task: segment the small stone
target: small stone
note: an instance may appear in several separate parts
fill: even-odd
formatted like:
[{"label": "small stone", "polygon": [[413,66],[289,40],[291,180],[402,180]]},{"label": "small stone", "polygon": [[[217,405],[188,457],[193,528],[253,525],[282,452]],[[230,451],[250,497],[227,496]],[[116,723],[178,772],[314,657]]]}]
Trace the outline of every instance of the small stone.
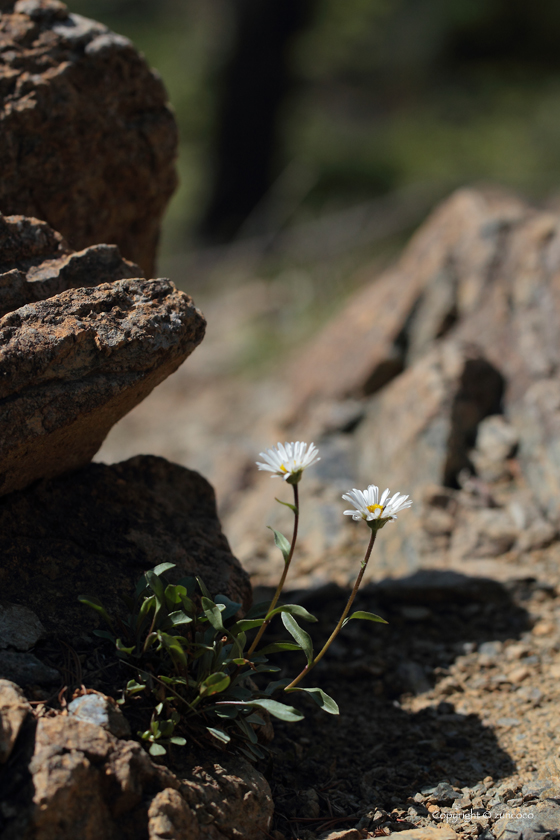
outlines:
[{"label": "small stone", "polygon": [[503,643],[500,641],[488,641],[490,642],[485,642],[480,645],[478,650],[479,656],[479,663],[482,665],[488,665],[493,664],[497,657],[501,655],[503,648]]},{"label": "small stone", "polygon": [[508,675],[509,681],[515,684],[521,683],[524,680],[530,675],[530,669],[523,665],[512,670]]},{"label": "small stone", "polygon": [[504,727],[515,727],[520,725],[520,720],[516,718],[510,717],[502,717],[497,720],[497,726]]},{"label": "small stone", "polygon": [[530,649],[527,645],[520,643],[514,644],[508,646],[505,651],[505,658],[508,660],[513,660],[520,659],[529,653]]},{"label": "small stone", "polygon": [[44,664],[34,654],[17,652],[3,651],[0,654],[0,677],[10,680],[18,685],[24,686],[37,684],[42,685],[53,685],[60,682],[60,673]]},{"label": "small stone", "polygon": [[24,720],[32,710],[23,693],[19,687],[8,680],[0,679],[0,764],[5,763],[9,757]]},{"label": "small stone", "polygon": [[0,649],[11,647],[21,651],[26,651],[33,647],[44,634],[45,630],[39,619],[32,610],[24,606],[13,604],[0,605]]},{"label": "small stone", "polygon": [[500,819],[494,827],[496,840],[543,840],[557,836],[557,832],[560,825],[560,806],[547,802],[533,806],[527,806],[515,809]]},{"label": "small stone", "polygon": [[318,840],[361,840],[362,837],[361,832],[353,828],[351,829],[345,829],[326,832],[318,836]]},{"label": "small stone", "polygon": [[527,686],[523,686],[517,690],[516,695],[526,701],[536,704],[540,703],[543,697],[543,693],[540,689],[536,687]]},{"label": "small stone", "polygon": [[441,825],[436,828],[430,827],[424,827],[395,832],[390,835],[401,840],[457,840],[458,834],[448,825]]},{"label": "small stone", "polygon": [[77,718],[95,724],[112,733],[115,737],[126,738],[131,735],[130,725],[120,710],[107,698],[99,694],[87,694],[73,700],[68,707],[68,714]]},{"label": "small stone", "polygon": [[537,623],[533,628],[532,632],[534,636],[540,637],[547,636],[552,634],[556,631],[557,627],[555,623],[551,621],[547,620],[542,620]]},{"label": "small stone", "polygon": [[560,679],[560,663],[554,663],[549,667],[548,672],[550,676],[556,679]]}]

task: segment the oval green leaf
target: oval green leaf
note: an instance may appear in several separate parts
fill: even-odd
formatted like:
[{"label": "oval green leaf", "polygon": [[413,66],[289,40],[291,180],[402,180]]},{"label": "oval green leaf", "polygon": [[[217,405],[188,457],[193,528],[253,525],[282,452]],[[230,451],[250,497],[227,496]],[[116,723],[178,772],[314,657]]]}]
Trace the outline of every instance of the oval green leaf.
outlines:
[{"label": "oval green leaf", "polygon": [[353,613],[353,614],[346,618],[342,625],[343,628],[350,620],[357,619],[373,621],[374,622],[388,624],[386,620],[375,614],[369,612],[363,611],[357,611]]},{"label": "oval green leaf", "polygon": [[306,656],[308,664],[311,664],[313,660],[313,646],[311,638],[308,633],[301,628],[291,614],[284,612],[282,615],[282,621],[285,627],[302,649]]}]

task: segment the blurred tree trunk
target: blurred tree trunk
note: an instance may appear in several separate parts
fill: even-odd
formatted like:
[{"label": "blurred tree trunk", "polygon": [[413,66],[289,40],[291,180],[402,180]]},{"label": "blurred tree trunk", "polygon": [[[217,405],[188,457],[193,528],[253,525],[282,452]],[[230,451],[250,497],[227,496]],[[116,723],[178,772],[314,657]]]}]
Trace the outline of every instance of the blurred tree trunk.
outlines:
[{"label": "blurred tree trunk", "polygon": [[225,69],[215,145],[215,160],[214,181],[209,204],[200,228],[201,238],[211,242],[224,242],[233,238],[246,218],[266,194],[274,178],[278,139],[278,117],[283,100],[290,88],[292,80],[289,62],[289,52],[294,37],[310,19],[314,0],[229,0],[235,27],[232,53]]}]

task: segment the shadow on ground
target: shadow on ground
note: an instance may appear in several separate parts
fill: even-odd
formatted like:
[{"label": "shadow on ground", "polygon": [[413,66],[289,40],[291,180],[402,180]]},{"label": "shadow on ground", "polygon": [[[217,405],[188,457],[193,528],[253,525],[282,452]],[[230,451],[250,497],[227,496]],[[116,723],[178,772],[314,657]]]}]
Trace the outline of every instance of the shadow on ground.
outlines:
[{"label": "shadow on ground", "polygon": [[[509,588],[491,580],[453,573],[426,570],[407,578],[387,580],[365,587],[358,595],[355,607],[377,613],[388,620],[388,625],[355,621],[346,626],[321,663],[303,684],[320,686],[339,702],[340,717],[324,714],[309,698],[291,694],[290,701],[306,713],[305,721],[295,725],[275,722],[274,756],[267,771],[276,805],[276,826],[287,836],[301,836],[302,828],[320,832],[328,828],[363,825],[367,815],[381,809],[394,813],[395,829],[406,828],[415,807],[420,816],[424,805],[415,805],[412,799],[417,792],[445,782],[458,787],[473,787],[490,775],[495,782],[516,770],[510,757],[498,744],[493,729],[484,725],[480,715],[464,713],[445,700],[443,685],[451,664],[476,649],[493,651],[493,643],[508,639],[519,639],[530,627],[529,615],[522,605],[532,586],[530,581]],[[317,649],[326,640],[344,606],[348,593],[331,583],[319,590],[291,593],[287,600],[303,604],[320,619],[318,624],[309,626]],[[413,695],[426,706],[413,713],[403,708]],[[482,676],[478,691],[501,690],[500,685],[488,686]],[[279,638],[287,634],[281,627],[273,627]]]}]

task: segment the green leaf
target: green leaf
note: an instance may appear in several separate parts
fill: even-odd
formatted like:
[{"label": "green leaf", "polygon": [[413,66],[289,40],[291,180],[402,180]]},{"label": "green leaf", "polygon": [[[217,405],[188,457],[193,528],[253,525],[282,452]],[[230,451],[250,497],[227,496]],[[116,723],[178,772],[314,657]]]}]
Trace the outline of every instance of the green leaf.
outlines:
[{"label": "green leaf", "polygon": [[289,722],[295,722],[303,719],[304,716],[294,708],[268,698],[264,698],[246,702],[246,706],[266,709],[270,714],[279,719]]},{"label": "green leaf", "polygon": [[170,635],[158,630],[157,637],[159,640],[169,652],[174,662],[179,661],[183,666],[187,667],[187,657],[178,637]]},{"label": "green leaf", "polygon": [[116,641],[116,647],[118,651],[130,655],[135,650],[135,646],[127,647],[124,646],[121,639],[119,637]]},{"label": "green leaf", "polygon": [[286,687],[291,682],[291,678],[285,678],[280,680],[272,681],[269,683],[265,690],[265,694],[270,695],[278,689]]},{"label": "green leaf", "polygon": [[176,564],[168,562],[165,562],[158,565],[151,570],[150,569],[151,573],[159,577],[160,576],[170,569],[175,568]]},{"label": "green leaf", "polygon": [[94,635],[100,638],[110,640],[114,645],[116,641],[114,634],[108,631],[95,629],[93,632]]},{"label": "green leaf", "polygon": [[222,611],[222,621],[225,621],[232,617],[240,610],[242,606],[241,604],[231,600],[227,596],[218,594],[215,599],[215,603],[219,605],[225,605],[225,610]]},{"label": "green leaf", "polygon": [[169,584],[165,589],[165,597],[169,608],[170,608],[176,605],[180,605],[183,597],[187,596],[187,589],[183,586]]},{"label": "green leaf", "polygon": [[265,725],[265,720],[261,716],[256,714],[257,713],[253,713],[244,718],[248,724]]},{"label": "green leaf", "polygon": [[253,619],[249,620],[243,619],[237,622],[232,626],[230,631],[234,636],[239,634],[239,633],[259,627],[264,623],[264,619]]},{"label": "green leaf", "polygon": [[369,612],[363,611],[356,611],[351,615],[344,620],[342,627],[344,627],[350,620],[357,619],[367,620],[380,623],[388,624],[388,622],[384,619],[379,616]]},{"label": "green leaf", "polygon": [[156,575],[150,570],[145,573],[147,582],[149,587],[155,595],[157,600],[163,605],[165,602],[165,592],[164,585],[160,578]]},{"label": "green leaf", "polygon": [[210,696],[223,692],[230,685],[230,676],[223,672],[218,672],[211,675],[200,684],[200,693]]},{"label": "green leaf", "polygon": [[300,617],[309,622],[317,622],[317,618],[311,614],[302,606],[295,604],[286,604],[275,608],[272,612],[267,615],[267,620],[277,614],[286,613]]},{"label": "green leaf", "polygon": [[158,756],[166,754],[166,750],[161,744],[153,743],[149,749],[149,753],[153,756]]},{"label": "green leaf", "polygon": [[145,690],[147,685],[136,682],[135,680],[129,680],[126,687],[126,692],[131,695],[136,694]]},{"label": "green leaf", "polygon": [[173,626],[182,625],[192,623],[193,619],[187,615],[184,611],[180,610],[169,614],[168,618]]},{"label": "green leaf", "polygon": [[183,586],[187,589],[187,593],[190,598],[195,594],[197,586],[197,582],[195,577],[191,576],[185,576],[177,581],[177,585]]},{"label": "green leaf", "polygon": [[201,602],[204,612],[209,622],[214,629],[220,631],[225,631],[222,618],[222,612],[219,606],[207,597],[202,597]]},{"label": "green leaf", "polygon": [[298,686],[289,691],[303,691],[309,694],[319,707],[329,714],[338,715],[339,713],[339,708],[335,700],[319,688],[301,688]]},{"label": "green leaf", "polygon": [[262,616],[266,616],[268,612],[271,600],[259,602],[252,606],[246,614],[245,619],[253,619],[258,618]]},{"label": "green leaf", "polygon": [[212,598],[211,597],[203,581],[200,576],[196,575],[196,580],[203,595],[205,597],[210,600]]},{"label": "green leaf", "polygon": [[291,548],[290,544],[284,535],[283,535],[270,526],[266,526],[274,533],[274,540],[276,545],[280,550],[284,558],[284,561],[287,562],[290,552]]},{"label": "green leaf", "polygon": [[78,601],[83,604],[90,607],[101,615],[108,625],[112,627],[112,620],[104,607],[97,597],[93,596],[79,596]]},{"label": "green leaf", "polygon": [[257,743],[258,739],[256,734],[250,725],[246,721],[245,717],[238,717],[235,721],[236,724],[243,733],[248,740],[252,743]]},{"label": "green leaf", "polygon": [[140,608],[139,612],[139,616],[143,617],[149,614],[156,605],[156,599],[155,595],[151,595],[144,600]]},{"label": "green leaf", "polygon": [[263,759],[266,757],[265,756],[263,752],[258,745],[259,744],[248,743],[250,744],[247,744],[248,749],[255,755],[257,759]]},{"label": "green leaf", "polygon": [[228,743],[231,741],[231,737],[223,730],[211,727],[206,727],[208,732],[214,737],[223,743]]},{"label": "green leaf", "polygon": [[169,742],[176,745],[181,746],[185,746],[187,742],[185,738],[180,736],[173,736],[169,738]]},{"label": "green leaf", "polygon": [[287,641],[282,641],[280,642],[273,643],[260,650],[256,651],[256,656],[261,656],[273,653],[285,651],[290,651],[299,650],[302,648],[299,644]]},{"label": "green leaf", "polygon": [[298,510],[295,505],[292,504],[281,500],[276,497],[275,496],[275,500],[282,505],[287,507],[290,508],[296,515],[298,512]]},{"label": "green leaf", "polygon": [[301,628],[291,614],[286,613],[282,613],[282,621],[287,630],[301,647],[307,658],[308,664],[311,664],[313,660],[313,646],[311,638],[308,633]]}]

